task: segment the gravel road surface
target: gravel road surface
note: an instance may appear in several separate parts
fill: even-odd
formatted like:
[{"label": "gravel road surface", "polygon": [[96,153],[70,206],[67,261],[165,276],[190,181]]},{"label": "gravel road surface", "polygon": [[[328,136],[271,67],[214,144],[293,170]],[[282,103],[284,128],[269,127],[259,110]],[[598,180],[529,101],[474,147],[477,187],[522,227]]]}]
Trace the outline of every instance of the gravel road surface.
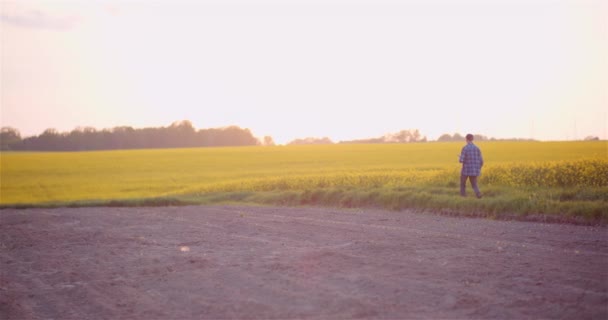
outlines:
[{"label": "gravel road surface", "polygon": [[409,212],[315,208],[204,206],[185,207],[123,208],[6,209],[0,211],[0,319],[373,319],[608,319],[608,228],[600,227],[450,217]]}]

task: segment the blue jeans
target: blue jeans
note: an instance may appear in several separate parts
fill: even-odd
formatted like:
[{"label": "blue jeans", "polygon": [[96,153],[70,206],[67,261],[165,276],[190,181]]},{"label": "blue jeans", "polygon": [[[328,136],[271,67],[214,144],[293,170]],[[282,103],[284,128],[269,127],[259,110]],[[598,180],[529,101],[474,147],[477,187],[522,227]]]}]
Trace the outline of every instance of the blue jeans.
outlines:
[{"label": "blue jeans", "polygon": [[460,190],[461,196],[465,197],[466,195],[466,184],[468,178],[475,193],[478,198],[481,197],[481,194],[478,187],[477,180],[478,176],[471,176],[461,175],[460,184]]}]

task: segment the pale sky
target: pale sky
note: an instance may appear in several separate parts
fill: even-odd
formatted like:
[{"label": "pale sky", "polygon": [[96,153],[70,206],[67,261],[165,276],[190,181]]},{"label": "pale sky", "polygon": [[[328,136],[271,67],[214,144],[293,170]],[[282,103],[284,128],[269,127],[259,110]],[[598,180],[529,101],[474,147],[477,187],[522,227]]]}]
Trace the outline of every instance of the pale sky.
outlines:
[{"label": "pale sky", "polygon": [[405,129],[418,129],[431,140],[444,133],[477,133],[499,138],[519,137],[546,140],[578,140],[590,135],[608,139],[608,0],[484,0],[470,1],[410,0],[397,1],[381,0],[183,1],[167,0],[143,1],[64,1],[0,0],[0,81],[1,125],[19,129],[23,136],[39,134],[49,127],[66,132],[83,125],[99,129],[125,125],[136,127],[166,126],[177,120],[191,120],[197,129],[235,125],[251,129],[256,136],[270,135],[280,144],[297,138],[326,136],[335,141],[375,137]]}]

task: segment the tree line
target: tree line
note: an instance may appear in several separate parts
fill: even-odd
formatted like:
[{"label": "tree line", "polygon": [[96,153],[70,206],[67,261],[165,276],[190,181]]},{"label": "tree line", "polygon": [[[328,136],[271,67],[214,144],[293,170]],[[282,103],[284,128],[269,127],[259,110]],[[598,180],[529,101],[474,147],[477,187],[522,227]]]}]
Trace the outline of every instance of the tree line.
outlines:
[{"label": "tree line", "polygon": [[346,141],[342,141],[339,143],[364,143],[368,144],[383,143],[408,143],[423,142],[427,142],[426,136],[423,136],[418,129],[413,129],[411,130],[402,130],[396,133],[390,133],[380,137],[375,138],[363,139]]},{"label": "tree line", "polygon": [[[434,140],[428,140],[426,136],[422,135],[418,129],[411,129],[409,130],[404,130],[394,133],[390,133],[380,137],[354,140],[339,141],[340,144],[372,144],[395,143],[420,143]],[[288,143],[288,145],[319,144],[334,144],[335,142],[326,137],[321,138],[309,137],[302,139],[296,139]],[[450,134],[446,133],[440,136],[436,141],[441,142],[461,142],[465,141],[465,136],[459,133]],[[518,138],[502,139],[490,138],[484,135],[478,134],[474,134],[474,141],[535,141],[532,139],[524,139]],[[594,137],[589,137],[584,140],[597,140],[600,138]]]},{"label": "tree line", "polygon": [[[412,130],[402,130],[396,133],[390,133],[380,137],[354,140],[339,141],[340,144],[366,144],[389,143],[404,143],[423,142],[427,142],[426,136],[423,136],[417,128]],[[332,144],[336,143],[327,137],[320,138],[310,137],[300,139],[296,139],[288,143],[288,145]]]},{"label": "tree line", "polygon": [[8,150],[23,151],[27,150],[46,151],[77,151],[123,149],[167,148],[205,147],[228,146],[251,146],[265,144],[274,144],[272,137],[266,137],[261,141],[254,137],[250,130],[241,128],[237,126],[196,130],[189,120],[175,122],[167,127],[155,127],[138,129],[126,126],[100,130],[91,127],[77,128],[69,132],[61,133],[54,129],[47,129],[40,135],[22,138],[18,130],[8,127],[3,127],[0,133],[0,144],[1,150]]},{"label": "tree line", "polygon": [[[447,134],[443,134],[436,140],[440,142],[460,141],[464,141],[465,140],[465,136],[464,136],[459,133],[455,133],[452,135],[445,133]],[[489,140],[486,136],[478,134],[474,134],[474,141],[480,141]]]},{"label": "tree line", "polygon": [[[100,130],[90,127],[80,127],[68,132],[61,133],[54,129],[47,129],[40,135],[22,138],[18,130],[10,127],[2,127],[0,134],[0,150],[27,151],[79,151],[125,149],[205,147],[271,145],[275,144],[272,137],[266,136],[261,139],[254,137],[250,130],[234,126],[196,130],[189,120],[175,122],[167,127],[134,128],[127,126],[123,126]],[[387,134],[381,137],[346,141],[342,141],[338,143],[364,143],[368,144],[385,143],[413,143],[428,142],[427,137],[421,134],[418,129],[411,129]],[[320,138],[309,137],[290,141],[287,145],[335,144],[329,137]],[[462,142],[466,138],[459,133],[445,134],[440,136],[436,141],[445,142],[453,141]],[[475,141],[498,140],[475,133]],[[506,139],[510,140],[530,140],[528,139]],[[591,137],[587,140],[598,139],[597,137]]]}]

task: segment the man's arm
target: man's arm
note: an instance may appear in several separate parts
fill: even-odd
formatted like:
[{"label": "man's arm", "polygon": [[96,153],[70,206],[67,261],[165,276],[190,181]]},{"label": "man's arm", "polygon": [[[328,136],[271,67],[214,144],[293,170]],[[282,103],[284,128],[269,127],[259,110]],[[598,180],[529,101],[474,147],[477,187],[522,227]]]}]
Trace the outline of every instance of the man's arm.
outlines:
[{"label": "man's arm", "polygon": [[464,163],[465,157],[465,148],[463,147],[461,151],[460,158],[459,156],[459,161],[460,163]]}]

